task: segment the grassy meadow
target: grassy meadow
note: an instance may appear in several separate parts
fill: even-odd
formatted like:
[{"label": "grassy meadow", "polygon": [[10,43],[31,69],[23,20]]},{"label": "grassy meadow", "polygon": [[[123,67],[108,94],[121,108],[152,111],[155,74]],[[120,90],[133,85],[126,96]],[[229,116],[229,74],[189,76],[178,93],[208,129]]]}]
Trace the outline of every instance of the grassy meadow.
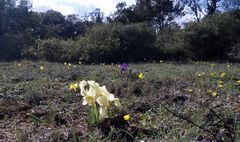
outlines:
[{"label": "grassy meadow", "polygon": [[[61,141],[66,142],[70,141],[74,142],[87,141],[91,142],[104,141],[114,142],[125,141],[179,142],[188,142],[192,141],[213,142],[218,141],[235,142],[240,141],[240,64],[200,62],[190,62],[182,64],[178,63],[170,62],[135,64],[130,64],[132,71],[124,71],[121,75],[119,65],[114,64],[110,65],[91,65],[38,62],[24,61],[20,62],[8,63],[0,62],[0,141],[38,142],[57,142]],[[70,90],[69,85],[73,83],[78,83],[83,80],[93,80],[97,82],[101,85],[106,85],[107,90],[120,100],[122,110],[111,118],[107,118],[102,121],[96,126],[90,125],[87,120],[89,106],[82,104],[82,98],[79,87],[75,90]],[[123,115],[130,115],[129,121],[124,120]],[[140,72],[143,76],[140,80],[139,76]]]}]

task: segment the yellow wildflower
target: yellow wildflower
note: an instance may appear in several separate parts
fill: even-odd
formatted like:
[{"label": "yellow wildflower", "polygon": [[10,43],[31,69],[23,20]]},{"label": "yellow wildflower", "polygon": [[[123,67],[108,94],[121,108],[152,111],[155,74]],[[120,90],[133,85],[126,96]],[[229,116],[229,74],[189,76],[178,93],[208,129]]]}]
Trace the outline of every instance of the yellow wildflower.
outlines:
[{"label": "yellow wildflower", "polygon": [[64,62],[65,67],[67,64],[67,62]]},{"label": "yellow wildflower", "polygon": [[130,115],[126,115],[123,117],[125,121],[129,121],[130,119]]},{"label": "yellow wildflower", "polygon": [[222,72],[220,75],[221,78],[224,78],[226,74],[227,73]]},{"label": "yellow wildflower", "polygon": [[217,96],[217,92],[213,91],[215,92],[212,92],[212,96],[215,97]]},{"label": "yellow wildflower", "polygon": [[139,79],[143,79],[144,78],[144,74],[142,73],[141,72],[138,76]]},{"label": "yellow wildflower", "polygon": [[218,87],[221,88],[224,86],[221,84],[219,84]]},{"label": "yellow wildflower", "polygon": [[40,70],[44,70],[44,67],[42,66],[40,66]]},{"label": "yellow wildflower", "polygon": [[235,82],[239,84],[240,84],[240,80],[239,80],[237,81]]},{"label": "yellow wildflower", "polygon": [[193,93],[193,89],[187,89],[187,91],[191,93],[192,91]]},{"label": "yellow wildflower", "polygon": [[214,72],[209,75],[214,76],[217,74]]},{"label": "yellow wildflower", "polygon": [[212,93],[212,90],[210,89],[206,92],[211,93]]},{"label": "yellow wildflower", "polygon": [[76,93],[78,86],[78,84],[76,83],[74,84],[70,84],[69,90],[72,91],[70,90],[74,90]]},{"label": "yellow wildflower", "polygon": [[120,107],[120,103],[118,98],[115,98],[113,94],[109,93],[105,86],[101,87],[95,89],[98,89],[94,91],[97,91],[94,93],[98,93],[96,95],[98,96],[97,100],[96,100],[99,105],[100,105],[100,109],[99,111],[100,117],[101,119],[106,118],[108,117],[107,112],[107,111],[109,108],[112,102],[115,103],[116,106],[119,107]]},{"label": "yellow wildflower", "polygon": [[223,81],[219,80],[218,83],[219,84],[223,84]]},{"label": "yellow wildflower", "polygon": [[99,93],[98,91],[99,95],[98,93],[99,97],[98,96],[97,101],[100,106],[109,107],[110,103],[113,102],[114,102],[117,107],[120,107],[121,105],[118,98],[115,98],[113,94],[109,93],[105,86],[100,87],[98,88],[99,90],[98,89]]},{"label": "yellow wildflower", "polygon": [[83,96],[83,100],[82,104],[84,105],[88,105],[91,106],[95,105],[96,99],[96,95],[94,91],[95,90],[89,90],[89,91],[86,96]]},{"label": "yellow wildflower", "polygon": [[[105,86],[100,86],[97,82],[90,80],[92,81],[84,81],[84,80],[80,82],[79,85],[81,92],[82,97],[83,95],[83,105],[96,106],[96,103],[98,103],[99,107],[99,118],[102,119],[107,118],[108,116],[107,112],[111,105],[112,104],[114,103],[117,107],[120,107],[121,105],[119,99],[114,97],[114,94],[109,93]],[[87,84],[89,86],[88,89],[86,88]]]}]

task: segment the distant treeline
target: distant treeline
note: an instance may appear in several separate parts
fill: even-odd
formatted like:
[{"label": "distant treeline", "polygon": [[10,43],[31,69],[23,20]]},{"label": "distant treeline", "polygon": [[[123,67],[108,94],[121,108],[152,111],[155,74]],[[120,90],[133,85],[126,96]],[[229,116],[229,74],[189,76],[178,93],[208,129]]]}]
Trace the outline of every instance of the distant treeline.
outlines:
[{"label": "distant treeline", "polygon": [[[129,62],[138,62],[146,60],[156,61],[163,60],[200,60],[223,61],[229,60],[232,61],[240,61],[240,0],[179,0],[175,2],[172,0],[136,0],[136,4],[131,6],[126,6],[126,3],[119,3],[116,7],[116,11],[112,14],[106,17],[98,8],[84,17],[79,18],[78,15],[72,15],[64,16],[59,12],[51,10],[44,13],[40,13],[31,11],[32,6],[29,0],[0,0],[0,60],[6,61],[26,59],[31,60],[44,60],[54,62],[71,62],[98,63]],[[188,12],[195,20],[179,26],[175,21],[185,15]],[[188,11],[184,10],[188,6]]]}]

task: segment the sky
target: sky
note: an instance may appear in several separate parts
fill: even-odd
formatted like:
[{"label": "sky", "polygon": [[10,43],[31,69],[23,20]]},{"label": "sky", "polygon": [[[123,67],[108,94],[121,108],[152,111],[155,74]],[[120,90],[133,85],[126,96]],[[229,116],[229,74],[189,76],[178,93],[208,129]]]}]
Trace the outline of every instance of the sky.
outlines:
[{"label": "sky", "polygon": [[105,13],[105,16],[110,14],[116,10],[116,5],[120,2],[126,2],[128,6],[135,4],[135,0],[32,0],[33,11],[44,12],[50,9],[61,12],[64,15],[75,14],[82,15],[82,16],[86,13],[90,12],[97,8],[99,8],[102,10],[100,11]]}]

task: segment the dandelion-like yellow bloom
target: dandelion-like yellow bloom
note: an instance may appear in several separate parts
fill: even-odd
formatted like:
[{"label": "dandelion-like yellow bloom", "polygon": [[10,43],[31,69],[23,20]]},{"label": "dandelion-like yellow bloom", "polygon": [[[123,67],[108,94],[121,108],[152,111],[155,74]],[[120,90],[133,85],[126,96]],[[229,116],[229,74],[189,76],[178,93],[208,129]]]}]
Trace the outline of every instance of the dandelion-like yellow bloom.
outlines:
[{"label": "dandelion-like yellow bloom", "polygon": [[214,72],[209,75],[214,76],[217,74]]},{"label": "dandelion-like yellow bloom", "polygon": [[217,96],[217,92],[214,91],[212,94],[213,97],[216,97]]},{"label": "dandelion-like yellow bloom", "polygon": [[237,81],[235,82],[239,84],[240,84],[240,80],[239,80]]},{"label": "dandelion-like yellow bloom", "polygon": [[72,91],[70,90],[74,90],[76,93],[78,86],[78,84],[76,83],[74,84],[70,84],[69,90]]},{"label": "dandelion-like yellow bloom", "polygon": [[212,90],[210,89],[206,92],[211,93],[212,93]]},{"label": "dandelion-like yellow bloom", "polygon": [[129,121],[130,119],[130,115],[126,115],[123,117],[125,121]]},{"label": "dandelion-like yellow bloom", "polygon": [[42,66],[40,66],[40,70],[44,70],[44,67]]},{"label": "dandelion-like yellow bloom", "polygon": [[219,84],[223,84],[223,81],[219,80],[218,83]]},{"label": "dandelion-like yellow bloom", "polygon": [[187,91],[191,93],[192,91],[193,93],[193,89],[187,89]]},{"label": "dandelion-like yellow bloom", "polygon": [[139,79],[143,79],[144,77],[143,73],[140,73],[138,76]]},{"label": "dandelion-like yellow bloom", "polygon": [[221,88],[224,86],[221,84],[219,84],[218,87]]},{"label": "dandelion-like yellow bloom", "polygon": [[223,78],[225,77],[226,73],[224,73],[224,72],[220,74],[220,77]]}]

